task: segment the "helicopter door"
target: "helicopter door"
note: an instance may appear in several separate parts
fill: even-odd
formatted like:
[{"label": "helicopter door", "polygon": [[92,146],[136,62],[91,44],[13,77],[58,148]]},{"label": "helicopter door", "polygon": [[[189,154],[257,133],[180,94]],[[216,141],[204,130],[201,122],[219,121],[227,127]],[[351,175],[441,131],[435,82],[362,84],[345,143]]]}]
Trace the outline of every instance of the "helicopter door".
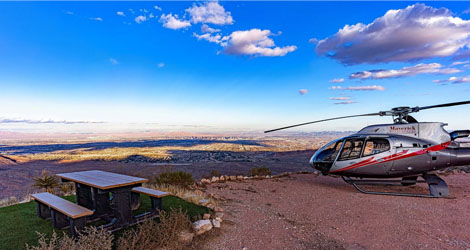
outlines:
[{"label": "helicopter door", "polygon": [[368,138],[365,143],[364,150],[362,155],[363,159],[367,159],[373,157],[375,161],[381,162],[377,164],[372,168],[367,170],[369,172],[376,175],[387,174],[393,165],[393,161],[383,161],[384,158],[392,154],[390,143],[386,138]]},{"label": "helicopter door", "polygon": [[355,138],[351,139],[347,139],[344,143],[344,145],[339,156],[334,165],[331,169],[332,172],[337,171],[350,166],[356,163],[358,163],[358,159],[360,158],[364,142],[364,138]]}]

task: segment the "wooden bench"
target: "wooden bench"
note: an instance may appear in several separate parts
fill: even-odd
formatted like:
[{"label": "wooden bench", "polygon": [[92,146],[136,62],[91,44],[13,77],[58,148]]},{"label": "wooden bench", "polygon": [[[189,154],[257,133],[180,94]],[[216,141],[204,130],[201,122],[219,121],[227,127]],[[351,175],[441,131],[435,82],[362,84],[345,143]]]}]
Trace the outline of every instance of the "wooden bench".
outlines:
[{"label": "wooden bench", "polygon": [[70,232],[72,236],[76,235],[77,231],[75,230],[79,230],[86,226],[86,216],[89,216],[93,214],[93,211],[59,197],[50,193],[45,192],[43,193],[32,194],[32,198],[36,201],[37,207],[38,216],[44,219],[51,218],[52,225],[57,228],[62,229],[68,226],[70,227]]},{"label": "wooden bench", "polygon": [[151,199],[152,213],[156,214],[160,210],[162,209],[162,200],[161,198],[169,195],[169,193],[143,187],[136,187],[132,189],[132,195],[131,193],[133,204],[133,208],[138,207],[137,203],[138,204],[140,204],[140,194],[148,195]]}]

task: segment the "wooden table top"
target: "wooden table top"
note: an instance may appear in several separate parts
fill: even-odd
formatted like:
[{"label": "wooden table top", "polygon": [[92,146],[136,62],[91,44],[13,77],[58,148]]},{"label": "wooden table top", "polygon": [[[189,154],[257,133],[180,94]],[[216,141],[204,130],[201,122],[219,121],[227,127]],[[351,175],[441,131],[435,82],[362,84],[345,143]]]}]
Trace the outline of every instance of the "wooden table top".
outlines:
[{"label": "wooden table top", "polygon": [[148,179],[119,174],[104,171],[96,170],[92,170],[88,171],[83,171],[67,173],[57,174],[58,177],[65,180],[71,181],[104,190],[114,188],[127,186],[137,184],[148,182]]}]

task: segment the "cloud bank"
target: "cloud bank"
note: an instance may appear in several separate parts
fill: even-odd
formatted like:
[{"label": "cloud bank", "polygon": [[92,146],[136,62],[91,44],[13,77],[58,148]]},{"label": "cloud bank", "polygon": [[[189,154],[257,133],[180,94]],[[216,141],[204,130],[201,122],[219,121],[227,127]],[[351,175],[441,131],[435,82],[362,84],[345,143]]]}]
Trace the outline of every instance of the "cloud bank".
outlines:
[{"label": "cloud bank", "polygon": [[376,19],[370,24],[358,23],[354,25],[346,25],[331,37],[319,41],[315,49],[317,54],[333,58],[346,65],[350,65],[366,63],[370,64],[391,62],[395,61],[404,62],[436,57],[446,57],[470,50],[470,21],[452,15],[451,11],[445,8],[438,9],[418,3],[402,9],[387,11],[385,15]]},{"label": "cloud bank", "polygon": [[370,79],[376,79],[397,78],[401,77],[414,76],[420,74],[452,74],[457,73],[462,71],[454,68],[443,68],[442,64],[436,63],[431,63],[429,64],[419,64],[412,66],[408,67],[404,67],[400,69],[396,70],[377,70],[363,71],[354,73],[349,76],[350,79],[363,79],[361,80]]},{"label": "cloud bank", "polygon": [[379,85],[372,85],[368,86],[352,86],[348,87],[336,86],[331,87],[328,89],[335,90],[343,90],[360,91],[385,91],[385,88]]}]

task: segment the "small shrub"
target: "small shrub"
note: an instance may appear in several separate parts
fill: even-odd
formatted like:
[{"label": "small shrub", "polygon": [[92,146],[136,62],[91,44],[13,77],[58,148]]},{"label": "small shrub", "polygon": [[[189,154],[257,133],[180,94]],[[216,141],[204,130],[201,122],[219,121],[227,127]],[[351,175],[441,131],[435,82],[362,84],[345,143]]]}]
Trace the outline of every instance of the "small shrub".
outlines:
[{"label": "small shrub", "polygon": [[177,171],[179,172],[165,172],[156,177],[155,178],[155,184],[159,184],[159,185],[163,184],[180,186],[186,188],[194,184],[194,180],[192,176],[192,174],[181,171]]},{"label": "small shrub", "polygon": [[133,250],[162,249],[183,249],[187,247],[178,241],[179,234],[183,231],[192,232],[192,224],[187,215],[180,209],[178,210],[170,210],[169,212],[161,211],[160,216],[160,221],[159,223],[154,220],[149,220],[144,222],[135,229],[130,230],[118,239],[117,246],[117,250]]},{"label": "small shrub", "polygon": [[50,175],[50,173],[46,170],[44,169],[41,174],[40,176],[33,178],[34,182],[33,186],[39,188],[43,188],[47,191],[45,192],[54,193],[54,189],[59,185],[59,181],[54,175]]},{"label": "small shrub", "polygon": [[70,195],[75,193],[75,186],[73,182],[65,182],[60,184],[60,189],[62,193],[62,195]]},{"label": "small shrub", "polygon": [[94,227],[87,227],[80,233],[76,239],[70,237],[64,233],[63,237],[59,238],[54,230],[51,239],[47,240],[44,234],[39,234],[38,246],[34,246],[32,247],[26,244],[26,250],[61,250],[65,249],[70,250],[78,250],[82,249],[93,250],[111,250],[112,246],[113,236],[111,232],[107,230],[100,230]]},{"label": "small shrub", "polygon": [[248,174],[248,175],[253,176],[262,176],[271,175],[271,170],[269,168],[265,167],[256,167],[252,168]]}]

